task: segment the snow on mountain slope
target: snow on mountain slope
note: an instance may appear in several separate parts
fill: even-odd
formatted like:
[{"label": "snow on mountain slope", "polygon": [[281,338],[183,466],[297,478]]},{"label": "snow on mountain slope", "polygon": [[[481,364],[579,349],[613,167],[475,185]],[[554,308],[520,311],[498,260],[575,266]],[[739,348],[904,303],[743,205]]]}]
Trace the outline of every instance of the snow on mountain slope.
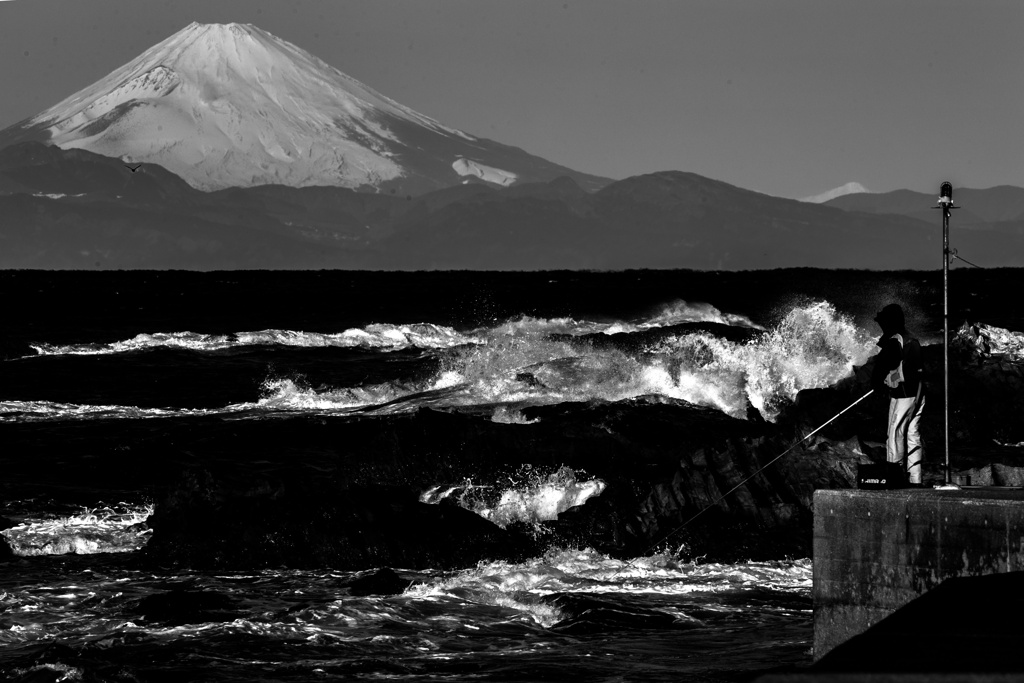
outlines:
[{"label": "snow on mountain slope", "polygon": [[810,203],[823,203],[841,196],[858,193],[866,193],[870,191],[861,184],[857,182],[850,182],[841,186],[817,195],[801,198],[799,201]]},{"label": "snow on mountain slope", "polygon": [[466,159],[460,157],[452,165],[453,169],[461,176],[474,176],[483,180],[503,186],[508,186],[514,183],[517,178],[516,174],[510,172],[495,168]]},{"label": "snow on mountain slope", "polygon": [[574,172],[510,147],[484,140],[445,126],[386,97],[290,43],[251,25],[193,23],[102,79],[20,125],[13,138],[39,137],[64,149],[79,148],[128,161],[158,163],[201,190],[276,183],[297,187],[323,185],[353,188],[421,191],[459,183],[462,179],[452,164],[465,155],[483,161],[481,168],[518,166],[497,180],[524,175],[532,179],[547,179]]}]

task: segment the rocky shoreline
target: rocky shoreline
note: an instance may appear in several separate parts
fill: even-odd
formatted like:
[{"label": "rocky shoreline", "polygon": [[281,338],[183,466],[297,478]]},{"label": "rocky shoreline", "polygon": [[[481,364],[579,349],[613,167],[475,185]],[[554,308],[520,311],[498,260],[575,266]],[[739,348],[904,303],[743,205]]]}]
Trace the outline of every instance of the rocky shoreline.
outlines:
[{"label": "rocky shoreline", "polygon": [[[518,560],[558,545],[588,547],[623,558],[667,550],[689,560],[721,561],[810,556],[812,498],[816,488],[853,488],[858,464],[884,461],[884,416],[888,399],[873,394],[770,466],[760,468],[869,391],[871,360],[832,388],[801,392],[775,423],[729,418],[716,411],[658,398],[637,398],[626,412],[621,404],[555,406],[527,409],[523,416],[538,422],[524,426],[492,423],[471,415],[425,410],[396,420],[385,434],[360,424],[336,435],[348,445],[333,470],[319,475],[248,479],[226,471],[194,470],[170,487],[149,520],[154,536],[143,553],[156,564],[209,568],[232,568],[333,566],[343,570],[385,566],[455,568],[495,559]],[[951,344],[951,433],[954,476],[977,485],[1021,485],[1024,481],[1024,427],[1018,418],[1024,405],[1024,335],[981,325],[964,325]],[[583,469],[606,484],[605,491],[549,521],[500,527],[450,502],[432,506],[417,500],[423,482],[499,475],[528,461],[533,467],[562,466]],[[924,422],[926,484],[942,482],[942,347],[924,347],[929,401]]]}]

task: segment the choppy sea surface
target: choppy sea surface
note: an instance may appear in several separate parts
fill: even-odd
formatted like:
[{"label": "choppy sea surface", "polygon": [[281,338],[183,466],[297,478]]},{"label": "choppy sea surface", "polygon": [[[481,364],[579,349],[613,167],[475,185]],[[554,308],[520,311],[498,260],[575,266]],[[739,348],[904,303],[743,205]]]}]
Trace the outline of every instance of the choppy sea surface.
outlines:
[{"label": "choppy sea surface", "polygon": [[[366,572],[282,568],[243,572],[205,572],[153,566],[142,552],[152,532],[145,524],[168,478],[185,467],[216,461],[248,471],[319,468],[346,445],[309,442],[309,420],[360,421],[386,434],[390,421],[426,408],[530,428],[529,407],[663,397],[746,419],[752,410],[770,422],[798,390],[833,385],[875,352],[873,316],[885,303],[901,302],[915,331],[927,343],[941,338],[941,274],[793,270],[749,273],[640,272],[610,273],[450,273],[232,272],[0,273],[7,309],[0,352],[0,533],[16,557],[0,564],[0,676],[17,681],[487,680],[492,681],[602,680],[739,681],[810,665],[812,559],[791,557],[729,564],[682,560],[668,552],[617,560],[585,547],[555,547],[523,563],[489,562],[456,570],[392,568],[410,585],[396,596],[356,596],[349,586]],[[604,483],[582,468],[535,469],[501,482],[458,477],[420,483],[420,499],[431,504],[457,494],[460,504],[500,525],[548,520],[602,492]],[[997,302],[1019,271],[954,271],[952,307],[964,319],[1021,331],[1024,322]],[[465,495],[476,486],[492,489],[487,497]]]}]

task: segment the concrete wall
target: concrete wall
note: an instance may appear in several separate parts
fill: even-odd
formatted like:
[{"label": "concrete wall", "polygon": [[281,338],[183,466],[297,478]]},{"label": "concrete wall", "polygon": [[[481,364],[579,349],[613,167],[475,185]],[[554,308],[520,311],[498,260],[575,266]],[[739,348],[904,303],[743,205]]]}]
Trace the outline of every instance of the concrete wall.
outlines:
[{"label": "concrete wall", "polygon": [[845,490],[817,490],[814,496],[813,600],[814,604],[814,657],[816,661],[835,646],[860,633],[947,578],[1024,570],[1024,491],[993,488],[944,491],[929,489],[910,489],[891,491]]}]

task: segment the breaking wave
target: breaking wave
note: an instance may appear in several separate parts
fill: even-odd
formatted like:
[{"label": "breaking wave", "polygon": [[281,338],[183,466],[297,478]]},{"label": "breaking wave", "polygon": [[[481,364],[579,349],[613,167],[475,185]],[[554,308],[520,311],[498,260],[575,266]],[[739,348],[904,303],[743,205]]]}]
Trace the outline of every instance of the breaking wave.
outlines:
[{"label": "breaking wave", "polygon": [[527,316],[488,328],[482,328],[464,333],[447,326],[430,323],[400,324],[382,323],[347,329],[339,333],[325,333],[274,329],[223,334],[207,334],[188,331],[141,333],[130,339],[107,343],[90,343],[63,345],[36,343],[29,345],[41,356],[68,355],[107,355],[159,349],[179,349],[200,352],[212,352],[241,347],[274,345],[311,348],[337,347],[384,351],[397,351],[411,348],[424,349],[443,349],[484,343],[484,338],[518,333],[579,335],[599,333],[612,334],[633,332],[693,322],[711,322],[754,329],[763,329],[744,316],[724,313],[707,303],[690,303],[678,300],[661,307],[649,317],[635,322],[602,322],[578,321],[571,318],[536,318]]},{"label": "breaking wave", "polygon": [[145,408],[133,406],[111,405],[80,404],[45,401],[13,401],[0,401],[0,422],[39,422],[71,420],[138,419],[205,415],[216,411],[197,409]]},{"label": "breaking wave", "polygon": [[74,515],[41,519],[26,519],[16,526],[0,531],[16,556],[29,556],[79,554],[118,553],[131,552],[143,547],[148,541],[151,531],[145,523],[154,510],[153,504],[133,505],[123,503],[116,506],[84,510]]},{"label": "breaking wave", "polygon": [[[447,386],[461,386],[457,401],[503,404],[504,412],[495,414],[495,420],[510,422],[525,421],[507,407],[568,402],[615,401],[655,395],[715,408],[734,417],[744,418],[749,403],[767,420],[774,420],[783,406],[801,390],[828,386],[851,374],[853,366],[863,364],[874,351],[873,339],[825,301],[792,309],[778,325],[744,342],[726,340],[706,332],[684,332],[664,337],[639,349],[597,346],[587,341],[551,337],[551,320],[542,325],[521,322],[493,330],[481,345],[451,349],[445,364]],[[667,316],[675,325],[679,315]]]},{"label": "breaking wave", "polygon": [[[706,332],[668,330],[651,342],[615,333],[611,343],[596,344],[590,337],[599,325],[563,319],[523,318],[466,334],[441,326],[382,326],[371,336],[364,330],[336,335],[273,332],[268,335],[297,344],[375,344],[388,350],[417,345],[430,347],[439,367],[428,379],[390,381],[356,386],[311,388],[300,376],[267,378],[258,400],[211,409],[163,409],[16,401],[0,402],[0,421],[25,421],[103,418],[143,418],[188,415],[232,414],[247,417],[286,412],[305,412],[341,416],[352,414],[383,415],[413,411],[423,407],[486,410],[496,422],[530,424],[522,411],[531,406],[600,401],[609,402],[653,396],[714,408],[742,420],[751,406],[771,422],[800,390],[827,387],[851,374],[853,366],[863,364],[874,351],[873,338],[825,301],[791,309],[778,325],[737,342]],[[741,316],[723,314],[712,307],[675,302],[645,321],[643,325],[676,325],[682,319],[716,319],[747,327],[754,324]],[[198,339],[181,335],[168,335],[160,345],[200,343],[202,350],[211,350],[216,344],[260,343],[269,337]],[[105,347],[87,344],[74,353],[104,353],[103,348],[121,348],[116,344]],[[620,330],[624,323],[609,323],[601,331]],[[157,337],[143,335],[147,345]]]},{"label": "breaking wave", "polygon": [[34,344],[30,346],[40,355],[104,355],[135,352],[161,348],[208,352],[248,346],[273,345],[313,348],[331,347],[364,349],[378,351],[396,351],[410,348],[429,349],[442,349],[465,344],[481,343],[477,339],[462,334],[449,327],[427,323],[404,325],[372,324],[362,328],[353,328],[334,334],[273,329],[251,332],[240,332],[222,335],[182,332],[140,334],[130,339],[106,344],[94,343],[68,345]]},{"label": "breaking wave", "polygon": [[514,479],[508,479],[512,486],[502,487],[494,485],[475,485],[470,482],[448,487],[435,486],[422,493],[420,499],[424,503],[437,504],[443,501],[454,501],[460,506],[476,513],[503,528],[514,523],[533,525],[543,522],[557,519],[558,515],[572,507],[585,503],[589,498],[600,495],[608,485],[600,479],[579,479],[577,473],[566,466],[546,475],[529,467]]},{"label": "breaking wave", "polygon": [[726,313],[707,303],[692,303],[681,300],[675,300],[658,308],[650,315],[635,321],[623,321],[617,320],[602,322],[579,320],[570,317],[552,318],[541,318],[525,316],[505,322],[494,327],[475,330],[473,334],[483,337],[530,335],[557,335],[580,336],[592,334],[603,334],[607,335],[626,334],[693,323],[711,323],[754,330],[765,329],[742,315]]},{"label": "breaking wave", "polygon": [[[549,628],[571,616],[563,606],[565,601],[544,599],[553,594],[613,595],[627,593],[669,596],[732,593],[748,590],[766,590],[805,596],[811,589],[812,569],[810,560],[751,562],[733,565],[714,563],[699,564],[682,562],[668,555],[656,555],[628,560],[618,560],[588,549],[553,549],[543,556],[520,563],[492,562],[445,577],[436,577],[413,585],[405,591],[405,596],[425,600],[443,600],[453,598],[478,604],[498,606],[515,610],[539,625]],[[660,614],[683,626],[701,624],[694,617],[678,607],[667,607],[649,614]],[[724,603],[716,605],[718,610],[741,613],[745,606],[732,607]]]}]

